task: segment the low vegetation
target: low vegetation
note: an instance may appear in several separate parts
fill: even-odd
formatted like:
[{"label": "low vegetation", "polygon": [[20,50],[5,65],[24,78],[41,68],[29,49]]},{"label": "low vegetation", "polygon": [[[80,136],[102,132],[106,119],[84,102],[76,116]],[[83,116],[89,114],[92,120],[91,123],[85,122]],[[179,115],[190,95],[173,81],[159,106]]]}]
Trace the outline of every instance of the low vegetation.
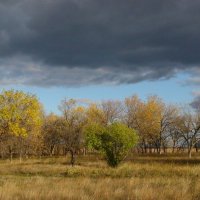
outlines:
[{"label": "low vegetation", "polygon": [[156,155],[148,156],[140,156],[136,155],[124,162],[117,168],[110,168],[102,158],[96,155],[80,156],[75,167],[71,167],[69,157],[52,158],[32,159],[24,160],[21,164],[18,159],[11,162],[6,160],[0,162],[0,198],[5,200],[10,199],[67,199],[73,200],[84,199],[124,199],[154,200],[159,199],[168,200],[172,199],[181,200],[185,200],[200,199],[200,154],[192,159],[188,159],[186,155],[160,156]]}]

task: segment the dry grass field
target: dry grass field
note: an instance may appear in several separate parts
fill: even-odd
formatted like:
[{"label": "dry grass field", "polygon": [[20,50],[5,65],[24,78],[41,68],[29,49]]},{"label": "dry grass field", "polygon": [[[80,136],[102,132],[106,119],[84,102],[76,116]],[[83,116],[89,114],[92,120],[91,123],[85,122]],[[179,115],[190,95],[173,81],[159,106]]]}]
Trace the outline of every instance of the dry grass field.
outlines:
[{"label": "dry grass field", "polygon": [[153,156],[135,156],[131,159],[123,163],[117,169],[109,168],[104,161],[96,156],[87,156],[79,158],[75,167],[71,167],[65,157],[59,158],[50,158],[34,159],[24,160],[21,164],[18,160],[14,160],[11,164],[8,160],[0,161],[0,199],[6,200],[9,199],[15,200],[32,199],[42,200],[55,199],[90,200],[103,199],[112,200],[110,199],[151,200],[159,199],[166,200],[174,199],[179,200],[185,200],[200,199],[200,155],[188,160],[185,155],[179,156]]}]

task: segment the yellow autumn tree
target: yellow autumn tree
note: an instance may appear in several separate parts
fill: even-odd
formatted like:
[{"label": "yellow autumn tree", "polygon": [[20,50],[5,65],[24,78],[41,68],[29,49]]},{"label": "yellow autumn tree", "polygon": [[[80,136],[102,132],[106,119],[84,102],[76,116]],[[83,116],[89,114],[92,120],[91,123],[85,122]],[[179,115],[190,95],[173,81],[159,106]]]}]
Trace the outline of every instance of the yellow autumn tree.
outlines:
[{"label": "yellow autumn tree", "polygon": [[133,128],[137,131],[140,138],[140,144],[141,148],[145,150],[145,153],[148,147],[149,147],[158,140],[161,128],[160,125],[162,115],[163,105],[162,101],[156,96],[150,96],[147,100],[146,102],[139,99],[138,96],[135,95],[133,96],[125,99],[125,107],[126,115],[125,119],[127,126]]},{"label": "yellow autumn tree", "polygon": [[143,142],[146,144],[144,145],[148,144],[149,147],[154,146],[154,148],[156,143],[159,139],[160,135],[160,123],[162,115],[163,105],[161,100],[156,96],[150,96],[147,101],[148,102],[144,103],[142,109],[140,110],[139,119],[143,125],[141,125],[141,131],[143,139]]},{"label": "yellow autumn tree", "polygon": [[86,111],[87,124],[88,123],[94,123],[101,124],[105,124],[104,114],[103,112],[96,103],[91,103],[88,107]]},{"label": "yellow autumn tree", "polygon": [[[20,141],[20,147],[23,140],[24,139],[34,132],[34,134],[35,134],[39,133],[39,129],[42,123],[43,110],[41,105],[35,95],[28,94],[21,91],[9,90],[7,91],[3,91],[0,95],[0,131],[1,139],[15,138],[15,140]],[[11,154],[11,160],[12,158],[12,149],[11,145],[9,150]],[[22,153],[20,149],[20,151],[20,161]]]}]

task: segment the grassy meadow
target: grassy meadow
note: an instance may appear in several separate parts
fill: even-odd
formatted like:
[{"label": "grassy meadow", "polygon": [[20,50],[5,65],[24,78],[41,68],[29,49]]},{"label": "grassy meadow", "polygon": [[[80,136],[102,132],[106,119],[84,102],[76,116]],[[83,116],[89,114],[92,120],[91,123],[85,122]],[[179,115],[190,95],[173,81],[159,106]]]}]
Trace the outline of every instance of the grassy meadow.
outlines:
[{"label": "grassy meadow", "polygon": [[196,155],[192,159],[188,159],[186,155],[160,155],[142,156],[137,155],[123,163],[117,168],[112,168],[108,167],[105,161],[97,156],[90,155],[78,157],[77,166],[71,167],[68,163],[68,157],[33,159],[24,160],[20,163],[16,158],[11,164],[9,160],[0,160],[0,199],[20,199],[64,199],[80,200],[104,199],[125,199],[140,200],[144,199],[151,200],[161,199],[166,200],[174,199],[179,200],[185,200],[200,199],[200,155]]}]

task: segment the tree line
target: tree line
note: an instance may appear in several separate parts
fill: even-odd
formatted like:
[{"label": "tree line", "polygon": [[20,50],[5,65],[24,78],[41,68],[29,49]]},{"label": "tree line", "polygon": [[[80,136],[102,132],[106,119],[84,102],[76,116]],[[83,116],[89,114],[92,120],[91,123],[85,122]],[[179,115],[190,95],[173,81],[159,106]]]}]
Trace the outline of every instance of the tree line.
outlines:
[{"label": "tree line", "polygon": [[85,154],[88,152],[93,151],[102,153],[110,166],[115,166],[127,156],[128,152],[132,149],[136,152],[143,153],[167,153],[168,148],[172,153],[176,151],[187,150],[189,158],[194,148],[198,152],[200,137],[200,112],[197,110],[193,110],[188,106],[185,108],[175,105],[168,105],[163,100],[156,96],[149,96],[146,101],[142,100],[136,95],[128,97],[121,101],[115,100],[108,100],[97,103],[84,100],[69,99],[65,99],[60,103],[59,108],[62,114],[58,115],[53,113],[46,115],[42,105],[35,95],[13,90],[7,90],[0,93],[0,155],[2,159],[17,157],[21,160],[25,157],[36,156],[54,156],[65,155],[70,152],[71,158],[71,164],[75,164],[75,159],[78,154]]}]

